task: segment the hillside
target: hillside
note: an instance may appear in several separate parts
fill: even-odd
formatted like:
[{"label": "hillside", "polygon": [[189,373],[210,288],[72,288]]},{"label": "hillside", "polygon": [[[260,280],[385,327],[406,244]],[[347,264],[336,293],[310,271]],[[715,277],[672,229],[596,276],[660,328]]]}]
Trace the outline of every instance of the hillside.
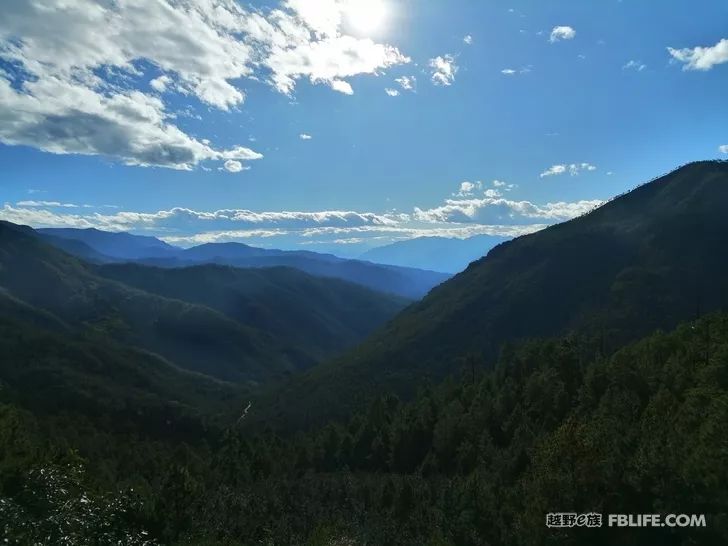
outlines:
[{"label": "hillside", "polygon": [[347,282],[311,276],[291,268],[245,269],[213,265],[168,269],[148,267],[135,264],[116,264],[99,267],[95,270],[99,275],[157,295],[209,307],[246,326],[266,332],[283,347],[290,347],[290,357],[302,368],[312,365],[355,345],[404,308],[409,302],[403,299],[380,294]]},{"label": "hillside", "polygon": [[[315,279],[297,271],[249,274],[228,271],[228,284],[223,286],[214,275],[226,274],[224,269],[167,272],[174,280],[175,294],[159,295],[99,276],[93,268],[47,244],[30,229],[2,222],[0,226],[0,286],[8,297],[32,309],[42,310],[74,331],[91,331],[125,345],[157,353],[182,368],[235,382],[267,382],[308,366],[354,344],[401,309],[403,302],[347,283]],[[162,271],[137,267],[128,279],[151,289]],[[239,308],[215,309],[213,298],[235,305],[235,282],[246,285],[249,292]],[[306,327],[296,327],[295,322],[308,313],[311,318]],[[256,320],[267,314],[266,322]],[[275,313],[287,316],[277,320]],[[201,281],[201,277],[208,277],[208,284]],[[251,281],[258,278],[257,289]]]},{"label": "hillside", "polygon": [[493,247],[511,238],[486,235],[479,235],[465,239],[459,239],[440,237],[423,237],[397,242],[370,250],[360,256],[361,260],[383,264],[437,271],[454,274],[463,270],[472,262],[485,256]]},{"label": "hillside", "polygon": [[725,308],[728,303],[728,255],[722,250],[728,237],[728,217],[723,213],[728,203],[728,162],[701,162],[688,165],[616,199],[585,216],[503,244],[412,307],[350,354],[312,370],[269,397],[260,415],[277,415],[283,422],[297,426],[336,415],[344,415],[376,393],[391,389],[400,393],[409,393],[427,377],[436,380],[464,366],[490,367],[505,343],[528,338],[552,336],[574,331],[590,337],[601,352],[607,353],[658,328],[666,329],[710,310]]},{"label": "hillside", "polygon": [[135,430],[157,438],[197,441],[206,429],[205,423],[215,423],[219,418],[230,421],[236,401],[244,396],[237,388],[204,375],[184,371],[153,354],[126,346],[93,332],[75,333],[46,324],[46,328],[40,327],[48,318],[27,309],[20,318],[8,316],[4,305],[0,319],[0,402],[17,404],[41,416],[52,417],[64,414],[80,415],[108,431],[124,432]]}]

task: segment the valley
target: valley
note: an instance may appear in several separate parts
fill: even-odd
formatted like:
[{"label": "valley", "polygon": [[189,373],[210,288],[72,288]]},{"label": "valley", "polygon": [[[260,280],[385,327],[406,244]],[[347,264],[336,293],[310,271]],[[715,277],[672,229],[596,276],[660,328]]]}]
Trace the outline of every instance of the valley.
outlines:
[{"label": "valley", "polygon": [[[501,244],[417,302],[327,274],[312,275],[307,265],[265,267],[245,261],[270,252],[235,246],[180,250],[155,240],[123,234],[39,231],[5,222],[0,225],[0,511],[4,533],[19,545],[65,533],[79,544],[113,540],[126,544],[336,544],[548,544],[542,515],[555,507],[573,506],[604,513],[624,511],[707,513],[708,529],[662,529],[649,534],[606,528],[584,535],[576,530],[559,536],[572,543],[643,545],[646,536],[663,544],[719,544],[726,539],[727,482],[723,462],[728,434],[728,285],[723,241],[727,240],[728,162],[706,161],[685,165],[578,218]],[[51,521],[89,522],[62,529]],[[347,263],[342,259],[306,255],[308,259]]]}]

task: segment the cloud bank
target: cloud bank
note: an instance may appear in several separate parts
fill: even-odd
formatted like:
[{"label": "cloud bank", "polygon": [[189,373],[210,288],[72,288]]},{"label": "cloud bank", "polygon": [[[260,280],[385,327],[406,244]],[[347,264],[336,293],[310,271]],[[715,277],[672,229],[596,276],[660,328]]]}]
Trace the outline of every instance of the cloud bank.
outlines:
[{"label": "cloud bank", "polygon": [[314,212],[293,211],[259,212],[243,209],[229,209],[213,211],[201,211],[180,207],[149,213],[126,211],[102,212],[99,207],[81,206],[54,201],[26,201],[13,204],[7,203],[0,209],[0,219],[36,227],[60,227],[95,228],[110,231],[131,231],[156,235],[171,243],[186,246],[208,242],[240,241],[267,246],[276,245],[289,248],[316,245],[358,245],[364,248],[422,236],[467,237],[480,234],[515,236],[539,230],[548,225],[581,215],[600,205],[602,201],[553,202],[540,205],[528,201],[508,199],[501,193],[511,191],[516,185],[496,180],[487,185],[480,182],[462,182],[454,195],[438,206],[427,208],[416,207],[410,212],[392,211],[381,213],[333,210]]}]

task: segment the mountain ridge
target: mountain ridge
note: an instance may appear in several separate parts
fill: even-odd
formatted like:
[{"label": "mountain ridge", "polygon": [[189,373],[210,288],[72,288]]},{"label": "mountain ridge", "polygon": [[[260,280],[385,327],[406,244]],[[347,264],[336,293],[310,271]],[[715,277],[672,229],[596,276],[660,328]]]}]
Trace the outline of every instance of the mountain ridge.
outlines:
[{"label": "mountain ridge", "polygon": [[176,268],[207,264],[214,264],[245,268],[291,267],[315,276],[334,278],[354,283],[376,291],[416,300],[427,294],[431,289],[449,278],[449,274],[412,268],[378,264],[360,260],[346,259],[329,254],[323,254],[307,251],[289,251],[254,247],[241,243],[207,243],[185,249],[169,245],[155,238],[124,233],[106,232],[94,229],[88,230],[45,228],[38,231],[52,244],[82,259],[99,264],[130,261],[156,267]]},{"label": "mountain ridge", "polygon": [[[231,299],[240,290],[247,290],[247,305],[253,309],[275,308],[282,317],[278,322],[284,327],[266,330],[252,320],[244,320],[230,312],[209,306],[200,292],[211,292],[214,287],[192,278],[199,271],[201,277],[220,275],[221,270],[212,265],[191,271],[185,269],[162,271],[130,265],[136,274],[137,286],[133,286],[121,275],[105,277],[99,273],[113,267],[86,264],[47,243],[44,234],[38,235],[32,229],[0,222],[0,286],[11,299],[4,299],[10,306],[15,299],[30,308],[41,309],[75,330],[91,330],[113,338],[118,342],[157,353],[180,367],[236,382],[264,382],[307,367],[356,343],[375,327],[391,317],[407,303],[403,300],[376,293],[360,286],[340,281],[315,278],[297,270],[278,272],[230,270],[233,279],[219,299]],[[186,290],[185,294],[163,294],[164,281],[159,283],[157,293],[143,283],[156,275],[180,279],[177,286]],[[320,318],[308,322],[302,330],[307,336],[297,335],[297,325],[287,317],[300,315],[304,308]],[[358,313],[348,309],[358,301]],[[285,293],[288,297],[281,302],[277,293]],[[296,286],[296,292],[286,289]]]},{"label": "mountain ridge", "polygon": [[359,406],[373,393],[389,390],[407,395],[427,378],[436,381],[457,370],[457,362],[474,361],[477,367],[489,367],[506,343],[537,337],[549,337],[574,332],[591,337],[605,352],[657,329],[667,329],[707,311],[728,306],[728,281],[719,273],[728,267],[728,257],[718,250],[728,238],[728,223],[722,208],[728,205],[728,162],[707,161],[689,164],[611,201],[587,215],[499,245],[482,258],[406,310],[359,347],[342,357],[314,368],[266,399],[265,419],[276,417],[297,426],[348,413],[350,407]]}]

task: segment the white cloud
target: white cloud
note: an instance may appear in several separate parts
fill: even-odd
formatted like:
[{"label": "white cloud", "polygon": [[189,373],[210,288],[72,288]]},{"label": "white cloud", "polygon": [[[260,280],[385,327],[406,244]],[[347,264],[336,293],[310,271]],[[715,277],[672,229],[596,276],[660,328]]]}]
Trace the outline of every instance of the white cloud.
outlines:
[{"label": "white cloud", "polygon": [[385,88],[385,93],[390,96],[392,97],[396,97],[400,95],[400,93],[398,90],[390,88]]},{"label": "white cloud", "polygon": [[575,38],[576,34],[575,29],[569,26],[557,26],[552,29],[550,36],[550,42],[553,43],[563,40],[571,40]]},{"label": "white cloud", "polygon": [[463,42],[467,45],[472,45],[473,41],[473,36],[468,34],[463,38]]},{"label": "white cloud", "polygon": [[410,59],[402,54],[394,47],[375,43],[370,39],[360,39],[349,36],[336,36],[313,42],[304,41],[292,47],[284,48],[274,47],[264,63],[274,72],[271,78],[275,87],[285,94],[293,91],[297,78],[306,77],[313,83],[327,83],[332,89],[348,94],[353,94],[352,86],[341,78],[364,74],[376,74],[381,70],[394,65],[410,63]]},{"label": "white cloud", "polygon": [[541,178],[549,176],[559,175],[563,174],[567,172],[567,165],[555,165],[542,172],[540,175]]},{"label": "white cloud", "polygon": [[462,182],[457,192],[451,194],[456,197],[471,197],[481,190],[486,197],[497,197],[501,196],[501,191],[511,191],[517,186],[514,184],[509,184],[506,182],[498,180],[494,180],[489,184],[493,187],[491,188],[484,189],[484,183],[480,181],[473,182],[467,181]]},{"label": "white cloud", "polygon": [[111,231],[140,230],[153,230],[160,233],[169,232],[195,232],[209,230],[280,229],[298,229],[326,227],[344,228],[362,226],[378,226],[397,225],[398,217],[392,215],[346,211],[297,212],[292,211],[258,212],[242,209],[227,209],[210,212],[199,211],[178,207],[153,213],[122,211],[111,214],[60,214],[37,207],[23,207],[6,204],[0,211],[0,218],[17,223],[27,223],[39,227],[71,226],[76,227],[94,227]]},{"label": "white cloud", "polygon": [[545,171],[540,174],[541,178],[560,175],[564,174],[568,172],[571,176],[576,176],[585,171],[594,171],[598,168],[588,163],[581,163],[579,164],[573,163],[571,164],[559,164],[551,166]]},{"label": "white cloud", "polygon": [[154,166],[188,170],[205,160],[228,160],[250,161],[262,158],[261,154],[243,146],[221,151],[188,135],[173,124],[160,99],[137,91],[122,91],[109,95],[101,93],[80,84],[54,77],[46,77],[24,83],[24,92],[15,91],[8,80],[0,78],[0,142],[11,145],[27,145],[55,154],[101,155],[114,158],[128,165]]},{"label": "white cloud", "polygon": [[455,63],[455,58],[451,55],[448,54],[443,56],[439,56],[430,60],[429,65],[432,70],[431,75],[431,79],[434,84],[440,86],[450,86],[454,81],[459,68]]},{"label": "white cloud", "polygon": [[388,226],[371,226],[355,228],[314,228],[295,234],[285,230],[258,230],[207,232],[191,235],[173,235],[159,237],[171,245],[190,246],[208,243],[234,242],[243,240],[250,244],[252,240],[264,241],[275,237],[279,241],[287,241],[291,246],[316,247],[326,246],[330,248],[342,245],[361,244],[369,247],[373,241],[379,245],[426,236],[464,239],[478,235],[488,235],[506,237],[516,237],[529,234],[545,228],[550,224],[496,225],[462,224],[437,224],[424,227]]},{"label": "white cloud", "polygon": [[482,190],[482,182],[479,181],[475,182],[465,181],[460,184],[459,191],[453,195],[461,197],[471,196],[477,190]]},{"label": "white cloud", "polygon": [[150,81],[150,86],[156,91],[160,93],[164,93],[172,82],[172,79],[167,75],[162,75]]},{"label": "white cloud", "polygon": [[719,147],[719,151],[724,154],[728,154],[728,143],[727,145],[723,145]]},{"label": "white cloud", "polygon": [[445,204],[439,207],[425,210],[416,207],[414,217],[419,221],[465,224],[469,223],[486,224],[523,224],[537,221],[555,222],[567,220],[588,212],[604,203],[598,200],[571,202],[557,202],[539,206],[527,201],[511,201],[498,196],[487,196],[481,199],[446,200]]},{"label": "white cloud", "polygon": [[352,86],[347,82],[343,80],[332,80],[330,83],[330,87],[334,90],[343,94],[349,95],[353,95],[354,93]]},{"label": "white cloud", "polygon": [[502,181],[504,180],[493,180],[492,184],[494,188],[499,188],[504,191],[512,191],[518,187],[518,184],[510,184],[507,182]]},{"label": "white cloud", "polygon": [[501,74],[508,76],[516,75],[521,73],[521,75],[530,73],[533,70],[531,65],[520,68],[521,69],[508,68],[501,70]]},{"label": "white cloud", "polygon": [[728,39],[721,39],[716,45],[708,47],[685,48],[681,49],[668,48],[668,51],[673,58],[678,61],[684,63],[683,70],[697,70],[706,71],[712,69],[714,66],[728,62]]},{"label": "white cloud", "polygon": [[405,76],[395,79],[395,83],[396,81],[404,91],[414,91],[416,88],[416,78],[413,76]]},{"label": "white cloud", "polygon": [[224,164],[225,170],[231,173],[238,173],[244,170],[243,164],[241,162],[234,160],[227,160]]},{"label": "white cloud", "polygon": [[636,60],[631,60],[623,66],[623,70],[634,70],[640,72],[646,69],[648,67],[640,61]]},{"label": "white cloud", "polygon": [[302,140],[311,140],[313,137],[310,135],[306,133],[301,133],[298,137]]},{"label": "white cloud", "polygon": [[338,33],[338,29],[342,22],[343,13],[341,3],[337,0],[317,0],[313,2],[309,0],[286,0],[285,5],[296,13],[297,17],[301,19],[308,27],[321,37],[334,36]]},{"label": "white cloud", "polygon": [[42,207],[49,208],[89,208],[89,205],[80,205],[69,203],[63,203],[56,201],[41,201],[27,200],[16,203],[17,206],[24,207],[38,208]]},{"label": "white cloud", "polygon": [[305,244],[328,244],[336,240],[357,238],[370,240],[374,238],[392,241],[428,235],[463,238],[479,234],[518,235],[533,232],[553,223],[575,217],[599,205],[601,201],[558,202],[539,205],[526,201],[516,201],[503,198],[498,190],[513,186],[493,180],[493,188],[484,189],[484,197],[475,197],[473,192],[483,190],[482,182],[461,183],[461,190],[472,194],[445,200],[443,205],[427,209],[415,208],[411,213],[389,212],[383,214],[368,212],[342,211],[299,212],[295,211],[259,212],[242,209],[221,210],[208,212],[177,207],[152,213],[124,211],[103,213],[81,209],[60,210],[54,206],[6,205],[0,208],[0,219],[36,227],[59,227],[94,228],[110,231],[131,231],[157,235],[171,243],[186,245],[239,240],[262,244],[273,238],[290,246]]},{"label": "white cloud", "polygon": [[[0,72],[0,143],[31,146],[51,153],[101,155],[131,165],[191,169],[205,161],[250,161],[263,156],[247,148],[220,149],[183,131],[175,122],[178,113],[168,111],[160,95],[180,93],[196,99],[210,107],[228,112],[246,100],[240,84],[247,79],[267,81],[278,91],[291,94],[302,77],[314,84],[323,84],[345,94],[354,93],[346,78],[362,74],[376,75],[391,65],[408,63],[409,59],[392,46],[342,34],[343,3],[338,0],[287,0],[278,8],[264,12],[247,9],[234,0],[129,0],[109,2],[90,0],[48,0],[10,3],[0,19],[0,59],[12,68]],[[149,81],[149,95],[139,90],[148,72],[155,76]],[[193,110],[184,115],[198,116]]]}]

